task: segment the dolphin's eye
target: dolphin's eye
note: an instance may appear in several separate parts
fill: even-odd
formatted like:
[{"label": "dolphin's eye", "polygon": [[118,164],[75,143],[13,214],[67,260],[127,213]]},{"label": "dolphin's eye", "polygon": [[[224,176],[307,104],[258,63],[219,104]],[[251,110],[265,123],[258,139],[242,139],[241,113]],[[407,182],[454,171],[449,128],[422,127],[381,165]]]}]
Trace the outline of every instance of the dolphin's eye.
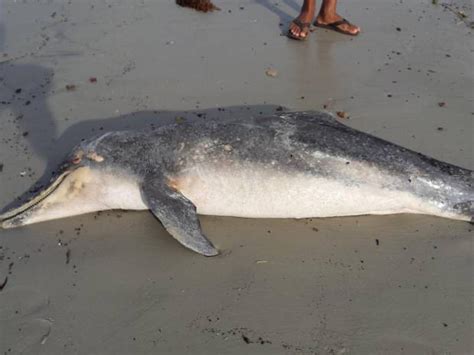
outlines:
[{"label": "dolphin's eye", "polygon": [[79,164],[81,161],[84,154],[85,153],[81,150],[77,151],[76,151],[70,161],[73,164]]}]

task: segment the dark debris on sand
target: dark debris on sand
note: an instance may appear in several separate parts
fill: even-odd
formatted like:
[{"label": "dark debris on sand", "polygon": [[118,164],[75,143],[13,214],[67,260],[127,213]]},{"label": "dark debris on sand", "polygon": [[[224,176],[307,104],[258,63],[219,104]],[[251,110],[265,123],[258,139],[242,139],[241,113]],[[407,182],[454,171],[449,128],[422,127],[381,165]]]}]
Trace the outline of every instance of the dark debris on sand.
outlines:
[{"label": "dark debris on sand", "polygon": [[5,277],[4,281],[0,284],[0,291],[2,291],[5,287],[8,281],[8,277],[9,276]]}]

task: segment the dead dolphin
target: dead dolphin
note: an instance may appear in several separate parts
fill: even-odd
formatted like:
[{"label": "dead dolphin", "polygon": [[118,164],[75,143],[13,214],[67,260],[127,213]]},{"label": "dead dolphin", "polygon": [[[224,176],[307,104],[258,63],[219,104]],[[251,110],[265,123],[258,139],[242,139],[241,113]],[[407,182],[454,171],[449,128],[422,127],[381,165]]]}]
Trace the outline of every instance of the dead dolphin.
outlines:
[{"label": "dead dolphin", "polygon": [[80,144],[66,159],[47,187],[25,204],[0,216],[4,229],[43,221],[97,211],[114,209],[149,210],[158,218],[169,233],[183,245],[206,256],[216,255],[218,251],[202,233],[197,214],[259,218],[295,218],[404,213],[418,213],[469,221],[474,217],[474,176],[472,171],[436,160],[343,125],[327,114],[318,112],[298,112],[259,118],[252,117],[224,122],[188,122],[163,126],[153,130],[110,132]]}]

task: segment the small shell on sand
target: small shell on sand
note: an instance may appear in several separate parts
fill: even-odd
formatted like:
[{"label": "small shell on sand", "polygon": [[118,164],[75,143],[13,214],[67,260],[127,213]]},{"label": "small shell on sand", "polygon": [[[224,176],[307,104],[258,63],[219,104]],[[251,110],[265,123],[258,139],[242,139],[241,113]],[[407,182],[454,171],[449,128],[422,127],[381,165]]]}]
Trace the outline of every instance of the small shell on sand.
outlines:
[{"label": "small shell on sand", "polygon": [[265,73],[266,73],[267,76],[272,77],[277,77],[278,75],[278,71],[276,69],[272,68],[268,68]]},{"label": "small shell on sand", "polygon": [[349,118],[348,114],[344,111],[337,111],[336,113],[338,117],[343,119],[347,119]]}]

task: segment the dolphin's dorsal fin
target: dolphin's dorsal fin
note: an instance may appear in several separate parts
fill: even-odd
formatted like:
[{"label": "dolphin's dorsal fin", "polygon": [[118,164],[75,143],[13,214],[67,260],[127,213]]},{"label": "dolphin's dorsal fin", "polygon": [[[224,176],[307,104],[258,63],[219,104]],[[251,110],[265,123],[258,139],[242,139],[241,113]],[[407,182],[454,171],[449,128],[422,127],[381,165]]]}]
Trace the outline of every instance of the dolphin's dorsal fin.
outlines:
[{"label": "dolphin's dorsal fin", "polygon": [[216,256],[219,252],[210,241],[203,235],[196,212],[196,208],[194,204],[178,191],[169,186],[164,179],[154,176],[144,180],[141,186],[142,197],[150,210],[160,221],[168,232],[179,242],[184,246],[196,252],[205,256]]}]

